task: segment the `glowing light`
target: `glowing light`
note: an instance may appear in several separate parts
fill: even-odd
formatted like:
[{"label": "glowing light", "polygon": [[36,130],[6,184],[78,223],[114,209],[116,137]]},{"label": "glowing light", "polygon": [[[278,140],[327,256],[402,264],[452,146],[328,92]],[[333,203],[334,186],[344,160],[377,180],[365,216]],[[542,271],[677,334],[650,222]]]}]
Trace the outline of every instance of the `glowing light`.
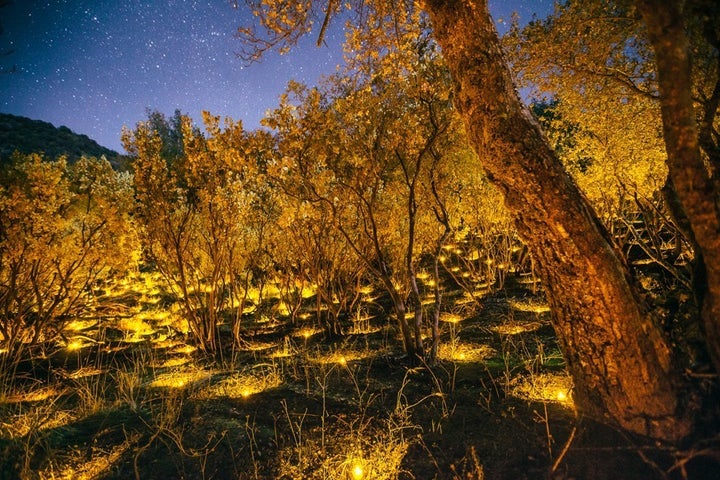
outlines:
[{"label": "glowing light", "polygon": [[451,313],[443,313],[441,316],[440,320],[447,323],[456,324],[462,321],[464,319],[459,315]]},{"label": "glowing light", "polygon": [[502,335],[516,335],[527,332],[531,332],[539,329],[543,325],[539,322],[529,322],[525,323],[515,322],[508,322],[501,325],[496,325],[490,329]]},{"label": "glowing light", "polygon": [[448,361],[459,362],[480,362],[496,353],[489,345],[458,342],[448,344],[444,343],[439,345],[437,354],[439,359]]},{"label": "glowing light", "polygon": [[64,391],[59,391],[51,387],[42,388],[25,392],[17,392],[7,396],[2,400],[6,403],[34,402],[38,402],[46,400],[49,398],[56,397],[64,393]]},{"label": "glowing light", "polygon": [[250,369],[243,372],[239,372],[218,382],[208,386],[197,393],[198,398],[216,398],[221,397],[246,399],[254,395],[283,384],[283,379],[281,374],[276,368],[263,368],[258,371],[250,371]]},{"label": "glowing light", "polygon": [[320,329],[307,327],[301,329],[293,334],[294,337],[302,337],[306,340],[318,333],[322,332],[321,331]]},{"label": "glowing light", "polygon": [[290,309],[288,305],[284,302],[280,301],[277,306],[277,310],[276,310],[278,314],[284,316],[288,316],[290,313]]},{"label": "glowing light", "polygon": [[76,351],[82,349],[85,345],[83,341],[79,339],[75,339],[68,343],[66,347],[68,351]]},{"label": "glowing light", "polygon": [[565,406],[572,408],[574,407],[571,394],[572,388],[572,379],[567,375],[553,374],[545,373],[532,376],[518,383],[512,390],[513,395],[522,398],[533,401],[548,402],[556,402]]},{"label": "glowing light", "polygon": [[183,345],[173,350],[173,353],[184,354],[188,354],[192,353],[197,350],[197,348],[193,346],[189,345]]},{"label": "glowing light", "polygon": [[158,375],[149,385],[150,387],[157,388],[168,388],[181,389],[198,382],[208,380],[212,373],[205,371],[189,371],[185,372],[179,371]]},{"label": "glowing light", "polygon": [[362,479],[364,475],[364,471],[362,467],[363,466],[358,463],[356,463],[352,468],[351,474],[352,473],[353,480],[358,480]]},{"label": "glowing light", "polygon": [[95,326],[99,322],[95,319],[90,320],[74,320],[68,323],[65,328],[67,330],[79,332],[80,331],[86,330]]},{"label": "glowing light", "polygon": [[508,302],[511,307],[516,310],[525,312],[540,313],[549,312],[550,308],[548,304],[536,299],[529,298],[527,299],[509,299]]}]

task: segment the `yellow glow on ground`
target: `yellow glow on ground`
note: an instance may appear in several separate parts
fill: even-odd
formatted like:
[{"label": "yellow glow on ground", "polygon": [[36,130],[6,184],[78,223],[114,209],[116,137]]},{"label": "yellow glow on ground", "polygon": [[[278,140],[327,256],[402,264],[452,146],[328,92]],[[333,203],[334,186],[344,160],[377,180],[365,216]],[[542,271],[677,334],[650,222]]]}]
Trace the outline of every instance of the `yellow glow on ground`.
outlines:
[{"label": "yellow glow on ground", "polygon": [[57,478],[69,480],[88,480],[104,478],[123,457],[134,444],[139,440],[140,436],[136,434],[132,436],[127,440],[120,444],[113,447],[108,451],[101,450],[89,459],[84,455],[78,454],[78,459],[73,459],[69,462],[75,465],[66,465],[57,471],[41,472],[39,478]]},{"label": "yellow glow on ground", "polygon": [[85,340],[78,338],[74,338],[76,339],[71,339],[65,348],[69,351],[76,351],[80,350],[85,347],[91,345],[86,341]]},{"label": "yellow glow on ground", "polygon": [[169,309],[157,309],[149,311],[143,313],[143,318],[147,321],[151,321],[158,326],[172,326],[176,319],[171,317],[171,313]]},{"label": "yellow glow on ground", "polygon": [[[5,416],[3,420],[3,433],[13,439],[19,439],[30,434],[34,435],[41,431],[47,431],[66,426],[77,420],[77,415],[73,411],[56,409],[52,411],[52,415],[47,415],[46,406],[35,406],[17,415]],[[45,419],[39,425],[37,421],[38,415]]]},{"label": "yellow glow on ground", "polygon": [[275,343],[265,342],[247,342],[244,346],[243,350],[252,351],[263,351],[268,350],[279,346]]},{"label": "yellow glow on ground", "polygon": [[308,286],[304,286],[302,289],[301,294],[302,298],[306,299],[311,297],[315,295],[317,292],[317,285],[312,285]]},{"label": "yellow glow on ground", "polygon": [[145,337],[139,334],[135,333],[129,333],[131,334],[125,336],[122,340],[123,342],[128,343],[140,343],[145,341],[146,339]]},{"label": "yellow glow on ground", "polygon": [[548,304],[532,298],[526,299],[509,299],[508,303],[510,307],[518,311],[537,313],[549,312],[550,308]]},{"label": "yellow glow on ground", "polygon": [[148,323],[143,319],[138,316],[134,316],[129,318],[122,318],[118,323],[118,329],[127,332],[131,332],[137,335],[150,335],[155,333],[155,329]]},{"label": "yellow glow on ground", "polygon": [[150,387],[157,388],[166,388],[181,389],[205,380],[209,379],[211,375],[211,372],[200,370],[193,370],[189,371],[180,371],[170,372],[157,376],[149,385]]},{"label": "yellow glow on ground", "polygon": [[364,475],[364,471],[362,466],[360,463],[356,463],[352,468],[351,473],[352,477],[354,480],[358,480],[362,479]]},{"label": "yellow glow on ground", "polygon": [[246,398],[274,387],[281,385],[284,381],[280,372],[273,367],[271,368],[264,368],[253,371],[249,370],[244,372],[234,374],[198,392],[197,396],[201,398],[215,398],[219,397],[236,398]]},{"label": "yellow glow on ground", "polygon": [[196,351],[198,349],[192,345],[182,344],[172,349],[172,353],[183,354],[190,354]]},{"label": "yellow glow on ground", "polygon": [[317,363],[324,364],[337,364],[343,366],[350,362],[371,357],[373,352],[367,351],[345,350],[341,350],[317,356],[311,360]]},{"label": "yellow glow on ground", "polygon": [[566,374],[559,374],[543,373],[516,380],[511,393],[519,398],[534,401],[559,403],[566,406],[573,407],[574,405],[572,398],[572,380],[570,376]]},{"label": "yellow glow on ground", "polygon": [[457,324],[465,319],[461,316],[453,313],[442,313],[440,317],[440,321],[453,324]]},{"label": "yellow glow on ground", "polygon": [[290,313],[290,309],[288,305],[284,302],[280,301],[282,302],[279,302],[276,308],[276,311],[279,315],[284,316],[288,316]]},{"label": "yellow glow on ground", "polygon": [[513,322],[508,322],[501,325],[491,327],[491,330],[502,335],[515,335],[523,333],[535,331],[539,329],[543,325],[539,322],[529,322],[525,323]]},{"label": "yellow glow on ground", "polygon": [[192,361],[192,359],[188,357],[177,357],[173,358],[170,358],[163,361],[158,365],[155,365],[159,368],[165,368],[176,367],[184,365]]},{"label": "yellow glow on ground", "polygon": [[104,373],[105,370],[92,367],[85,367],[78,369],[67,375],[67,378],[77,379],[81,378],[85,378],[99,375]]},{"label": "yellow glow on ground", "polygon": [[97,319],[89,319],[83,320],[77,319],[68,323],[65,327],[65,331],[73,331],[77,332],[81,331],[86,330],[95,326],[99,323]]},{"label": "yellow glow on ground", "polygon": [[317,328],[306,327],[299,330],[293,333],[292,337],[301,337],[305,339],[306,340],[317,334],[322,332],[322,330]]},{"label": "yellow glow on ground", "polygon": [[461,343],[451,344],[445,343],[438,346],[438,358],[445,361],[464,362],[479,362],[493,355],[496,351],[489,346],[481,344]]},{"label": "yellow glow on ground", "polygon": [[38,402],[46,400],[50,398],[54,398],[64,393],[64,391],[60,391],[52,387],[45,387],[24,392],[16,392],[6,396],[3,400],[4,403]]}]

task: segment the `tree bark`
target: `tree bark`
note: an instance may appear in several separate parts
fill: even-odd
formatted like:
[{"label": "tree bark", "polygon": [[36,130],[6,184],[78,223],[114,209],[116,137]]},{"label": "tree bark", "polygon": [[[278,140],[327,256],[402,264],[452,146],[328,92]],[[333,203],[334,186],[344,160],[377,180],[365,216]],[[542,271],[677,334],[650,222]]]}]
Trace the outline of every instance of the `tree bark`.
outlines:
[{"label": "tree bark", "polygon": [[661,0],[638,0],[636,4],[648,29],[648,34],[655,52],[661,108],[669,174],[683,208],[689,220],[698,253],[697,261],[704,262],[705,285],[699,285],[703,320],[708,349],[716,371],[720,371],[720,206],[710,173],[701,155],[699,139],[699,132],[692,95],[692,83],[690,63],[689,44],[683,23],[683,16],[678,3]]},{"label": "tree bark", "polygon": [[539,272],[546,288],[552,312],[553,323],[575,386],[575,404],[585,414],[599,420],[614,423],[630,431],[665,441],[676,441],[690,432],[690,422],[679,409],[683,377],[673,366],[669,344],[633,286],[627,267],[613,248],[606,231],[550,146],[538,123],[518,96],[502,53],[497,34],[484,1],[462,0],[425,0],[425,7],[430,15],[434,34],[453,77],[456,105],[465,122],[469,138],[489,179],[501,189],[519,232],[540,265]]}]

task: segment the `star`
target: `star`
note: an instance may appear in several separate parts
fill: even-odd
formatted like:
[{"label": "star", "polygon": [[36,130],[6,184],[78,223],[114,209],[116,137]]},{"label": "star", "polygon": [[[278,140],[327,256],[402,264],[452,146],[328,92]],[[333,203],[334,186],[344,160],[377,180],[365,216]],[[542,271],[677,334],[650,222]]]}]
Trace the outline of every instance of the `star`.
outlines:
[{"label": "star", "polygon": [[[148,2],[98,2],[94,0],[48,0],[44,2],[14,2],[2,9],[3,34],[0,38],[0,52],[9,44],[16,50],[9,61],[18,67],[18,73],[0,75],[0,111],[46,121],[87,135],[103,145],[121,152],[120,133],[123,126],[132,127],[147,116],[147,108],[169,114],[178,109],[200,122],[202,110],[239,120],[249,129],[259,128],[264,112],[277,106],[279,97],[291,79],[314,85],[324,76],[333,74],[342,62],[342,24],[329,31],[324,46],[318,48],[312,35],[302,39],[298,47],[286,56],[271,52],[260,64],[246,65],[235,55],[241,48],[234,34],[238,27],[252,22],[251,13],[227,0]],[[520,8],[529,21],[533,7],[527,4],[543,4],[546,11],[552,8],[552,0],[543,0],[536,2],[495,2],[507,19],[514,8]]]}]

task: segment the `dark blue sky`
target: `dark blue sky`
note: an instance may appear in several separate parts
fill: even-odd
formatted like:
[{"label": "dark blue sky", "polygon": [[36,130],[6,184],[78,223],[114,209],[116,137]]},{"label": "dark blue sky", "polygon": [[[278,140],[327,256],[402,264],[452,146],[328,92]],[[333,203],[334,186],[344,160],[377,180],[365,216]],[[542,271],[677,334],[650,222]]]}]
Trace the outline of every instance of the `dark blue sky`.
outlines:
[{"label": "dark blue sky", "polygon": [[[0,75],[0,111],[67,126],[75,132],[86,134],[102,145],[120,151],[120,132],[123,125],[131,126],[146,117],[146,108],[159,110],[170,115],[177,108],[199,121],[202,110],[243,121],[247,129],[256,128],[265,111],[274,107],[289,80],[294,79],[313,84],[324,74],[333,73],[341,60],[342,32],[332,28],[325,40],[330,47],[315,48],[313,36],[304,39],[303,44],[289,55],[270,54],[262,63],[247,67],[236,56],[239,46],[234,34],[238,26],[247,24],[247,10],[233,8],[231,0],[14,0],[13,4],[0,10],[0,19],[5,31],[0,37],[0,50],[15,49],[12,55],[0,59],[0,70],[17,65],[17,73]],[[495,19],[509,21],[512,11],[518,11],[522,22],[530,20],[534,11],[543,16],[551,11],[554,0],[496,1],[489,2]]]}]

